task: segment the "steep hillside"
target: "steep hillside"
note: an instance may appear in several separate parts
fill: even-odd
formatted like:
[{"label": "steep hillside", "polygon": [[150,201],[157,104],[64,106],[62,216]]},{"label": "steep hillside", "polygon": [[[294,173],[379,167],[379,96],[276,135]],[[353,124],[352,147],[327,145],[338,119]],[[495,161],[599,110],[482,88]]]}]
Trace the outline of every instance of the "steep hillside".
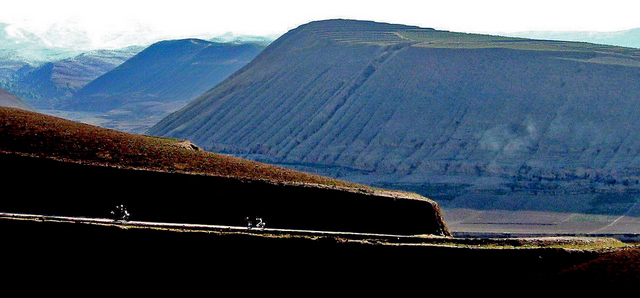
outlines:
[{"label": "steep hillside", "polygon": [[149,221],[243,225],[245,217],[261,216],[273,227],[324,230],[378,232],[404,234],[449,234],[437,204],[417,194],[377,189],[228,156],[206,152],[187,142],[129,134],[17,109],[0,108],[0,162],[8,175],[2,176],[5,185],[20,185],[29,195],[6,197],[0,203],[0,211],[25,213],[97,217],[107,217],[110,209],[117,204],[127,204],[137,220]]},{"label": "steep hillside", "polygon": [[118,66],[142,50],[142,47],[130,47],[118,50],[97,50],[81,54],[75,57],[59,61],[45,63],[29,73],[19,78],[15,83],[15,88],[25,92],[29,92],[34,97],[28,99],[32,104],[38,108],[45,109],[56,108],[66,103],[81,88],[93,80]]},{"label": "steep hillside", "polygon": [[[547,199],[558,200],[557,193],[587,194],[579,203],[555,202],[553,208],[562,210],[604,212],[611,206],[616,215],[637,203],[635,193],[640,187],[640,146],[634,141],[640,137],[638,111],[640,107],[640,50],[580,43],[537,40],[457,33],[399,25],[347,20],[330,20],[311,23],[292,30],[274,42],[246,67],[224,82],[157,124],[149,132],[156,135],[188,139],[208,150],[233,154],[259,160],[316,170],[354,181],[423,188],[428,192],[438,187],[448,201],[461,195],[468,195],[460,205],[483,208],[485,203],[497,208],[520,208],[523,201],[532,208],[548,208],[536,204],[536,194],[551,193]],[[527,197],[517,203],[493,199],[492,195],[516,193]],[[598,197],[603,192],[622,193],[622,197]]]},{"label": "steep hillside", "polygon": [[195,98],[211,88],[254,58],[264,47],[263,45],[247,44],[221,44],[195,39],[161,41],[152,45],[118,67],[93,81],[79,90],[68,105],[62,106],[64,110],[95,112],[110,115],[114,123],[104,126],[115,129],[119,122],[129,122],[144,121],[139,128],[128,131],[141,132],[170,113],[182,107]]},{"label": "steep hillside", "polygon": [[10,93],[3,89],[0,89],[0,107],[10,107],[23,109],[28,110],[33,110],[33,108],[23,100],[19,97]]}]

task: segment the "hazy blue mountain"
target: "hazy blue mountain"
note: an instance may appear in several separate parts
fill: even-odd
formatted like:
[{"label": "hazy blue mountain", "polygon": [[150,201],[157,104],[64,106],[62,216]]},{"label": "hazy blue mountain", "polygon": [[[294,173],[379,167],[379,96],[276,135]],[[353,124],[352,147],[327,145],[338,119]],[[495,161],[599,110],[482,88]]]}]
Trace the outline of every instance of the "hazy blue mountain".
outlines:
[{"label": "hazy blue mountain", "polygon": [[186,39],[157,42],[114,69],[92,81],[77,92],[69,103],[61,109],[66,110],[99,113],[106,115],[110,122],[102,125],[111,128],[116,128],[132,132],[142,132],[170,113],[182,107],[195,98],[210,89],[249,62],[263,49],[265,45],[217,43],[196,39]]},{"label": "hazy blue mountain", "polygon": [[78,90],[93,80],[113,69],[121,64],[142,50],[143,47],[132,46],[123,49],[115,50],[97,50],[86,52],[75,57],[58,61],[50,62],[45,63],[27,74],[20,76],[15,82],[13,88],[21,92],[27,92],[30,96],[24,98],[34,106],[38,108],[55,109],[67,103]]},{"label": "hazy blue mountain", "polygon": [[[187,139],[206,149],[323,173],[347,180],[409,189],[444,201],[449,206],[503,209],[550,209],[575,212],[625,212],[639,200],[640,176],[640,119],[640,50],[573,42],[546,41],[449,32],[408,26],[349,20],[330,20],[309,23],[292,30],[272,43],[250,63],[226,80],[158,123],[148,132],[155,135]],[[569,200],[560,194],[578,195]]]}]

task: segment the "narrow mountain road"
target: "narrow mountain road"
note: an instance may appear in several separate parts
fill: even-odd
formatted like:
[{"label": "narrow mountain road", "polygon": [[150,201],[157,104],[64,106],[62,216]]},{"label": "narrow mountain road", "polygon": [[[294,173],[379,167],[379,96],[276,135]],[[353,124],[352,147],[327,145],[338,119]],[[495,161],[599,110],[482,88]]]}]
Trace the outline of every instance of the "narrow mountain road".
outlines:
[{"label": "narrow mountain road", "polygon": [[46,215],[11,213],[0,212],[0,219],[27,220],[43,222],[54,222],[98,225],[113,226],[126,229],[131,228],[153,228],[165,230],[177,230],[199,232],[197,231],[208,232],[216,231],[225,232],[237,232],[259,234],[285,234],[303,236],[329,236],[349,238],[394,238],[398,239],[406,237],[414,237],[416,236],[363,233],[347,232],[325,231],[303,230],[272,228],[249,228],[245,226],[234,226],[216,225],[185,223],[151,222],[143,221],[129,221],[115,220],[107,218],[95,218],[77,217]]}]

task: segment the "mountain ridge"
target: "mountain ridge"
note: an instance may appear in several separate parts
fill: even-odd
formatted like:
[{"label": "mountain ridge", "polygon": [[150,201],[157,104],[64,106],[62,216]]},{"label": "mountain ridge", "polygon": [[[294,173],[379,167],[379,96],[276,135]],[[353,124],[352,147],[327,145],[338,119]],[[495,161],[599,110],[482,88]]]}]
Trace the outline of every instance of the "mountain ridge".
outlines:
[{"label": "mountain ridge", "polygon": [[199,39],[164,40],[148,47],[119,66],[94,80],[79,90],[67,104],[61,107],[62,110],[90,112],[106,114],[110,122],[105,123],[106,127],[122,129],[131,132],[142,132],[167,114],[180,108],[199,95],[211,88],[248,62],[263,49],[264,45],[216,43]]},{"label": "mountain ridge", "polygon": [[72,98],[77,91],[95,79],[118,66],[143,49],[139,47],[130,47],[116,50],[98,50],[86,52],[74,57],[58,61],[48,62],[38,67],[29,73],[21,76],[13,83],[13,89],[33,95],[28,100],[34,105],[42,109],[48,109],[57,108],[63,105]]}]

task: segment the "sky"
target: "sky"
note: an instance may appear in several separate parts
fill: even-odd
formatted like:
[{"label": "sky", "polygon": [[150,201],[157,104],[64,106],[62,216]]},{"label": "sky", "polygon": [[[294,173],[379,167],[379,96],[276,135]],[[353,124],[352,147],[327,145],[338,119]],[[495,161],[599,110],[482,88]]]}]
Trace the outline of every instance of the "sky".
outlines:
[{"label": "sky", "polygon": [[[615,31],[640,28],[640,19],[636,16],[640,8],[640,1],[619,0],[597,1],[566,1],[558,0],[512,1],[493,0],[479,1],[460,0],[418,1],[394,0],[379,1],[375,0],[361,1],[337,0],[307,1],[273,0],[269,1],[241,0],[228,1],[203,0],[118,0],[102,1],[72,0],[21,0],[4,3],[0,15],[0,23],[5,23],[39,34],[51,34],[58,31],[57,40],[63,33],[81,29],[95,44],[114,42],[117,36],[134,32],[140,33],[137,38],[155,38],[159,39],[193,37],[211,37],[229,32],[239,35],[265,35],[278,36],[305,23],[316,20],[339,18],[366,20],[413,25],[444,30],[473,33],[493,33],[548,30],[563,31]],[[122,37],[118,42],[125,42]]]}]

